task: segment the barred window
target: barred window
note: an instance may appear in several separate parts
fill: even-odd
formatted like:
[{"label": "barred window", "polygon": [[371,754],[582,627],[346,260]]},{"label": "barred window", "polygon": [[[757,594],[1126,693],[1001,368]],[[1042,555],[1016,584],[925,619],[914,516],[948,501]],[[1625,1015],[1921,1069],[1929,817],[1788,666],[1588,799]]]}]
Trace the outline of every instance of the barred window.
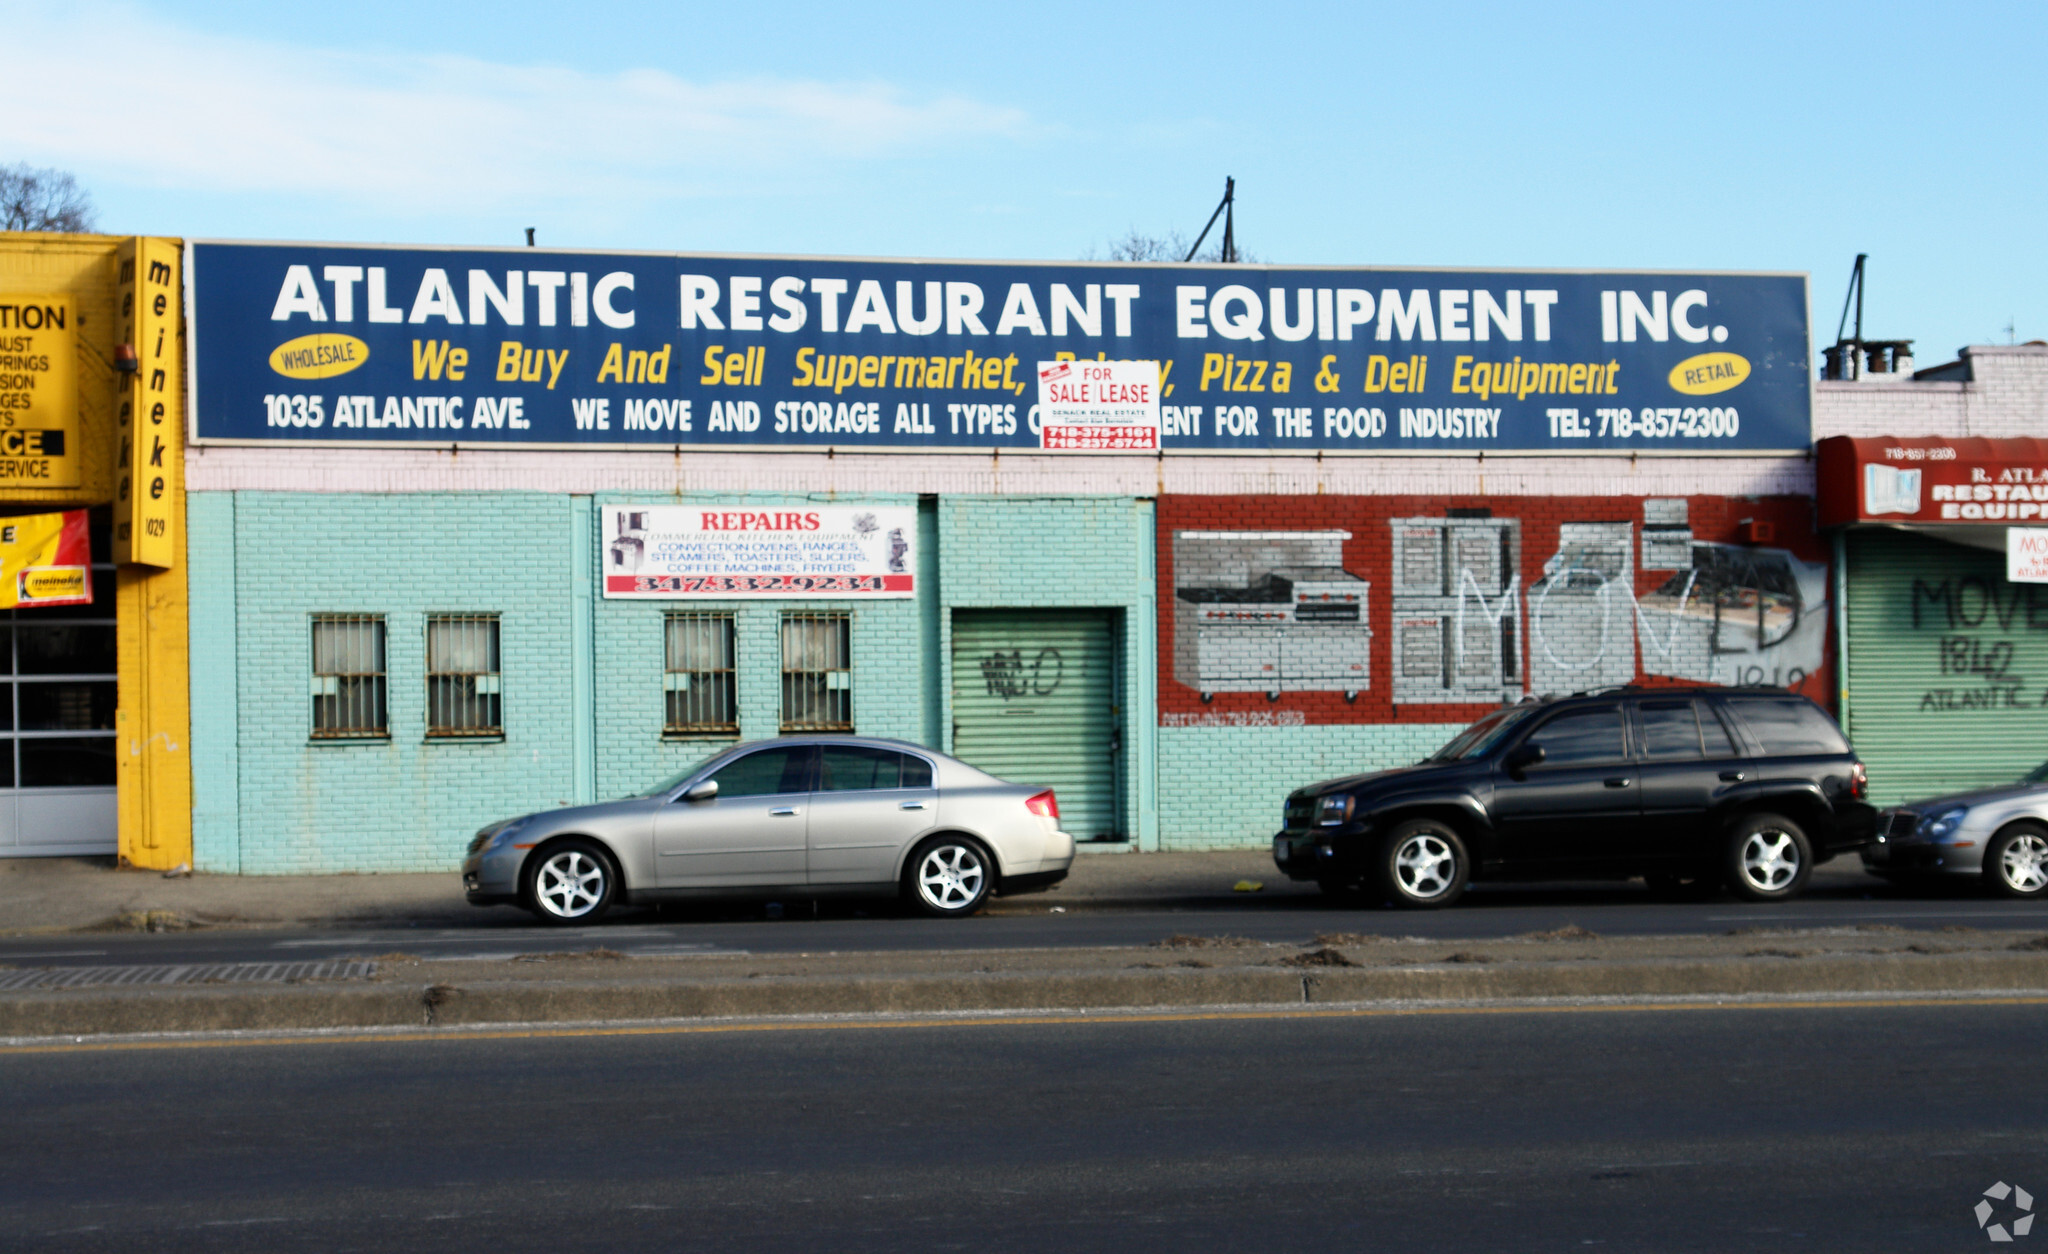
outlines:
[{"label": "barred window", "polygon": [[670,612],[665,619],[665,735],[738,735],[735,665],[735,622],[732,614],[688,612]]},{"label": "barred window", "polygon": [[427,736],[432,737],[502,736],[503,732],[499,636],[500,620],[497,614],[438,614],[427,619]]},{"label": "barred window", "polygon": [[786,732],[815,731],[849,731],[853,730],[850,655],[850,617],[844,613],[785,613],[781,619],[782,687],[781,731]]},{"label": "barred window", "polygon": [[381,615],[315,614],[312,624],[312,735],[316,738],[357,738],[389,736],[386,696],[386,660],[385,621]]}]

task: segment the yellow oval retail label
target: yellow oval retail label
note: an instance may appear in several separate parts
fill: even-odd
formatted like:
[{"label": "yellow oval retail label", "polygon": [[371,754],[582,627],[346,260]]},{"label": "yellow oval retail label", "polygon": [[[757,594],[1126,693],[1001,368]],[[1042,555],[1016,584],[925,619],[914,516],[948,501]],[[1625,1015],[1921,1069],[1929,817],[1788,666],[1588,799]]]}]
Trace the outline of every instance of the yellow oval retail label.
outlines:
[{"label": "yellow oval retail label", "polygon": [[1689,395],[1707,395],[1727,391],[1739,385],[1749,377],[1751,366],[1746,358],[1731,352],[1710,352],[1686,359],[1672,368],[1669,375],[1670,386],[1678,392]]},{"label": "yellow oval retail label", "polygon": [[270,367],[277,373],[295,379],[324,379],[348,373],[368,361],[369,349],[364,341],[349,335],[334,333],[315,333],[287,341],[273,350],[269,358]]}]

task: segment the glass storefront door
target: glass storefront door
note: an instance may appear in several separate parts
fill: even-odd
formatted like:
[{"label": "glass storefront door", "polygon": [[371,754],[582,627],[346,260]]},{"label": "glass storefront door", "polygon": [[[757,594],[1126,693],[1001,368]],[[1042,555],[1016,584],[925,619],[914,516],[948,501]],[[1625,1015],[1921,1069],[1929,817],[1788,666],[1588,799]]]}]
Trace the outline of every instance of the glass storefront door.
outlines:
[{"label": "glass storefront door", "polygon": [[115,578],[105,525],[96,517],[92,527],[92,605],[0,611],[0,740],[0,856],[111,854],[117,849],[116,760],[115,756],[116,662]]}]

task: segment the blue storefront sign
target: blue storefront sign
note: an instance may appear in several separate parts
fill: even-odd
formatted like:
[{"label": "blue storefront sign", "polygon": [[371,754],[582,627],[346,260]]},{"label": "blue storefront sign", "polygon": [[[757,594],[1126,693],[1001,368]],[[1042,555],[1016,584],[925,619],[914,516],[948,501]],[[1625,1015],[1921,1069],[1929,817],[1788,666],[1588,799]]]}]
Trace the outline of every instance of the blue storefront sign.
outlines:
[{"label": "blue storefront sign", "polygon": [[1066,358],[1158,361],[1161,451],[1318,453],[1635,452],[1710,454],[1803,451],[1810,445],[1810,384],[1805,275],[945,262],[199,242],[188,246],[195,440],[225,443],[815,449],[934,452],[1041,448],[1036,367]]}]

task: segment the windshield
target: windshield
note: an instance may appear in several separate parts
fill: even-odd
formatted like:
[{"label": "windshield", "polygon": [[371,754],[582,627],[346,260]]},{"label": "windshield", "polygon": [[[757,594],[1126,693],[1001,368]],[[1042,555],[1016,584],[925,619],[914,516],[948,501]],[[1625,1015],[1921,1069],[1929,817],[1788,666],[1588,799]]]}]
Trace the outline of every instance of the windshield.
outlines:
[{"label": "windshield", "polygon": [[1424,761],[1441,762],[1464,760],[1480,756],[1488,751],[1534,710],[1534,705],[1519,705],[1500,709],[1476,722]]},{"label": "windshield", "polygon": [[708,764],[730,752],[729,748],[720,750],[696,762],[687,768],[638,795],[646,797],[665,795],[673,791]]},{"label": "windshield", "polygon": [[2048,782],[2048,763],[2044,763],[2027,774],[2020,782],[2026,784],[2036,784]]}]

